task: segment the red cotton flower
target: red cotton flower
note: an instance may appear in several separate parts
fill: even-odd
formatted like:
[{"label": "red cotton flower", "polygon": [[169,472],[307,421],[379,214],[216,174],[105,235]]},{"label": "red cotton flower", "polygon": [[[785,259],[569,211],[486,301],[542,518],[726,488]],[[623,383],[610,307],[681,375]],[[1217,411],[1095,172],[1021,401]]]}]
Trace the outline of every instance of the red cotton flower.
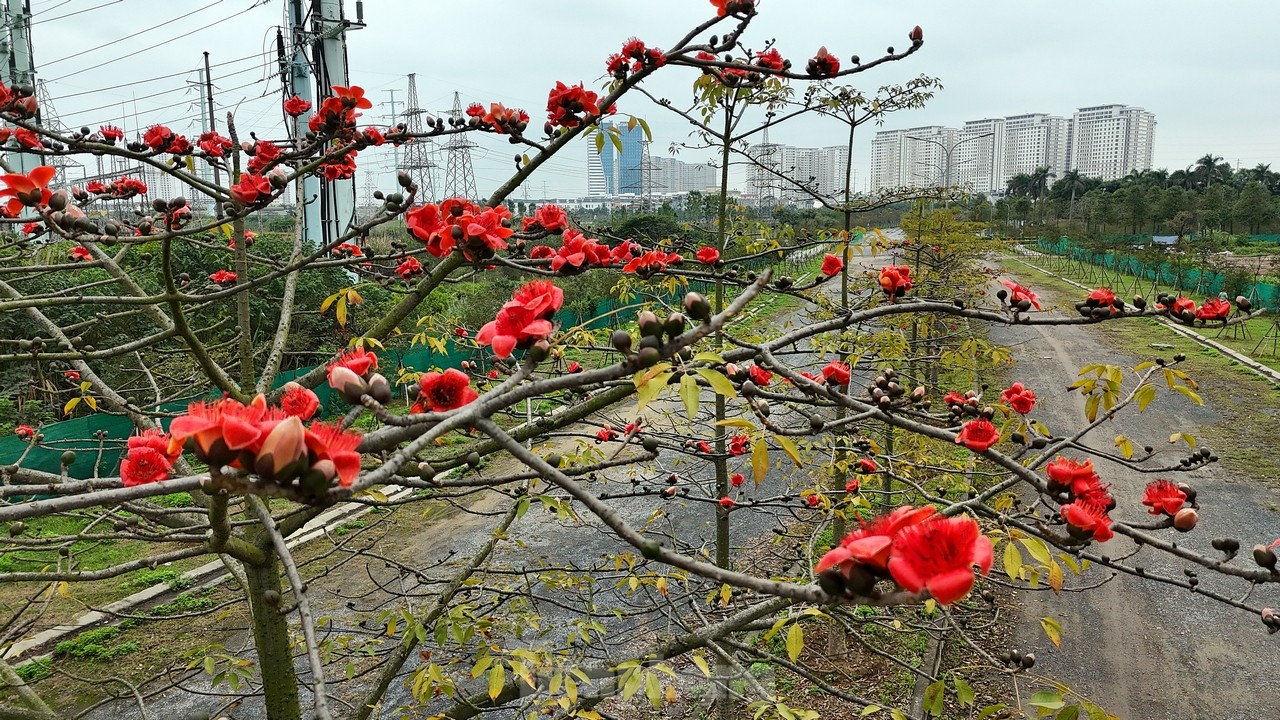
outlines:
[{"label": "red cotton flower", "polygon": [[1172,302],[1170,314],[1176,317],[1181,317],[1186,311],[1194,314],[1198,311],[1193,300],[1184,296],[1178,296]]},{"label": "red cotton flower", "polygon": [[830,277],[834,276],[842,271],[844,267],[844,263],[842,258],[836,255],[828,253],[824,257],[820,272],[823,276]]},{"label": "red cotton flower", "polygon": [[231,149],[233,144],[229,138],[222,136],[216,132],[211,131],[201,134],[197,140],[197,146],[209,156],[219,158],[224,157],[227,150]]},{"label": "red cotton flower", "polygon": [[706,265],[712,265],[720,259],[720,252],[715,248],[711,246],[704,246],[696,252],[696,257],[699,262]]},{"label": "red cotton flower", "polygon": [[1024,387],[1022,383],[1018,382],[1002,392],[1001,399],[1018,413],[1025,415],[1029,413],[1034,407],[1036,400],[1035,394],[1030,390]]},{"label": "red cotton flower", "polygon": [[730,437],[730,441],[728,451],[731,456],[740,456],[748,452],[750,445],[750,441],[748,436],[744,434],[736,434]]},{"label": "red cotton flower", "polygon": [[540,228],[550,233],[554,233],[565,229],[568,224],[567,214],[560,206],[553,204],[544,204],[537,209],[533,215],[533,219]]},{"label": "red cotton flower", "polygon": [[157,482],[168,479],[172,464],[156,449],[148,446],[136,447],[130,446],[125,458],[121,461],[120,474],[123,485],[129,487]]},{"label": "red cotton flower", "polygon": [[420,261],[412,257],[407,258],[397,267],[395,272],[403,279],[407,281],[420,276],[424,271]]},{"label": "red cotton flower", "polygon": [[735,503],[734,503],[733,499],[727,496],[724,496],[719,499],[718,504],[723,508],[728,509],[732,509]]},{"label": "red cotton flower", "polygon": [[252,148],[253,152],[247,165],[248,173],[259,175],[273,162],[280,158],[281,152],[280,147],[274,143],[264,140],[259,140]]},{"label": "red cotton flower", "polygon": [[1015,305],[1022,300],[1026,300],[1037,310],[1041,310],[1042,306],[1037,295],[1029,289],[1015,282],[1007,280],[1000,281],[1009,291],[1010,304]]},{"label": "red cotton flower", "polygon": [[166,126],[157,124],[150,127],[144,134],[142,139],[145,144],[154,151],[162,151],[168,148],[176,136],[171,129]]},{"label": "red cotton flower", "polygon": [[481,345],[491,345],[496,356],[503,359],[509,356],[514,349],[526,347],[550,334],[554,328],[550,320],[563,304],[564,291],[549,281],[531,281],[516,291],[512,298],[499,311],[496,318],[482,327],[476,337],[476,342]]},{"label": "red cotton flower", "polygon": [[643,278],[648,278],[665,270],[668,264],[674,264],[682,259],[678,254],[668,253],[661,250],[651,250],[637,257],[633,257],[621,270],[625,273],[634,273]]},{"label": "red cotton flower", "polygon": [[1055,491],[1060,491],[1071,487],[1079,480],[1083,480],[1096,475],[1092,461],[1088,459],[1079,461],[1060,456],[1049,462],[1045,469],[1050,481],[1050,488]]},{"label": "red cotton flower", "polygon": [[1091,537],[1099,542],[1106,542],[1115,536],[1111,528],[1112,522],[1108,515],[1104,506],[1085,500],[1077,500],[1061,506],[1060,513],[1074,535],[1084,538]]},{"label": "red cotton flower", "polygon": [[47,204],[52,194],[47,186],[56,174],[56,169],[50,166],[38,166],[27,175],[14,173],[4,174],[0,179],[7,187],[0,189],[0,197],[10,197],[5,207],[10,216],[16,217],[24,207],[35,207]]},{"label": "red cotton flower", "polygon": [[879,284],[884,293],[891,298],[899,298],[912,289],[912,284],[909,266],[887,266],[881,269],[879,277]]},{"label": "red cotton flower", "polygon": [[443,373],[437,372],[426,372],[419,380],[419,397],[426,408],[433,412],[440,413],[455,409],[474,401],[479,397],[477,391],[470,387],[470,379],[466,374],[456,369],[450,368]]},{"label": "red cotton flower", "polygon": [[988,420],[984,418],[978,418],[963,425],[955,440],[956,444],[963,444],[972,451],[977,452],[986,451],[1000,440],[1000,435],[996,427]]},{"label": "red cotton flower", "polygon": [[575,361],[571,361],[568,365],[566,369],[567,373],[578,373],[582,371],[582,368],[579,362]]},{"label": "red cotton flower", "polygon": [[261,202],[269,201],[271,194],[271,188],[270,181],[265,177],[247,173],[242,175],[239,182],[229,188],[232,199],[245,206],[253,206]]},{"label": "red cotton flower", "polygon": [[279,402],[281,410],[289,416],[297,417],[302,420],[310,420],[319,407],[319,400],[317,395],[311,390],[295,382],[290,381],[283,386],[284,390]]},{"label": "red cotton flower", "polygon": [[734,488],[741,487],[745,482],[745,476],[740,473],[735,473],[730,476],[730,483]]},{"label": "red cotton flower", "polygon": [[597,438],[600,442],[608,442],[614,440],[618,434],[610,425],[606,424],[595,434]]},{"label": "red cotton flower", "polygon": [[378,359],[376,354],[367,351],[362,347],[358,347],[353,350],[343,352],[338,359],[327,366],[327,372],[332,373],[337,367],[345,368],[351,371],[357,376],[363,377],[378,368]]},{"label": "red cotton flower", "polygon": [[879,516],[870,521],[864,521],[858,529],[847,534],[837,546],[822,556],[814,571],[819,573],[837,566],[845,577],[849,577],[855,564],[859,565],[876,574],[886,575],[893,537],[906,528],[928,520],[937,512],[931,504],[918,508],[902,505],[889,514]]},{"label": "red cotton flower", "polygon": [[717,16],[724,17],[728,14],[749,12],[754,6],[754,0],[710,0],[711,4],[717,9]]},{"label": "red cotton flower", "polygon": [[822,376],[826,382],[831,382],[842,387],[848,385],[850,381],[851,371],[849,366],[843,363],[834,360],[822,369]]},{"label": "red cotton flower", "polygon": [[772,381],[773,373],[757,365],[752,365],[748,371],[750,379],[757,385],[761,387],[765,387]]},{"label": "red cotton flower", "polygon": [[776,48],[771,48],[767,51],[763,52],[757,52],[754,64],[767,69],[778,71],[783,71],[786,66],[786,61],[782,57]]},{"label": "red cotton flower", "polygon": [[1159,479],[1147,485],[1142,500],[1142,504],[1150,508],[1149,513],[1153,515],[1165,514],[1171,516],[1175,515],[1183,506],[1186,500],[1186,493],[1169,480]]},{"label": "red cotton flower", "polygon": [[359,453],[356,449],[363,438],[361,434],[343,430],[338,426],[319,422],[315,422],[305,432],[305,443],[309,454],[315,458],[311,468],[319,471],[330,479],[337,477],[341,487],[350,487],[360,470],[361,458]]},{"label": "red cotton flower", "polygon": [[18,127],[13,131],[13,135],[20,145],[27,148],[44,151],[46,149],[38,135],[34,132],[25,128]]},{"label": "red cotton flower", "polygon": [[950,407],[958,406],[962,407],[968,403],[968,399],[965,395],[955,391],[948,391],[944,397],[944,404]]},{"label": "red cotton flower", "polygon": [[708,442],[704,441],[698,441],[696,445],[698,451],[704,454],[710,454],[712,451],[712,447]]},{"label": "red cotton flower", "polygon": [[312,103],[296,95],[294,95],[284,101],[283,106],[284,112],[293,117],[297,117],[305,113],[311,109]]},{"label": "red cotton flower", "polygon": [[875,461],[872,458],[864,457],[858,460],[856,465],[857,471],[863,474],[871,474],[877,472],[878,467]]},{"label": "red cotton flower", "polygon": [[829,54],[825,46],[821,46],[814,57],[809,60],[806,69],[807,73],[814,76],[821,77],[834,75],[839,72],[840,64],[839,58],[835,55]]},{"label": "red cotton flower", "polygon": [[597,93],[585,89],[582,83],[572,86],[559,81],[549,93],[547,105],[549,125],[573,128],[592,117],[602,115],[598,104],[599,98]]},{"label": "red cotton flower", "polygon": [[73,383],[78,383],[81,379],[81,375],[79,371],[73,370],[68,370],[63,373],[65,379]]},{"label": "red cotton flower", "polygon": [[21,424],[15,427],[14,432],[15,436],[24,441],[29,441],[35,437],[35,429],[29,425]]},{"label": "red cotton flower", "polygon": [[74,261],[89,262],[93,259],[91,253],[86,247],[80,245],[76,245],[69,250],[71,258]]},{"label": "red cotton flower", "polygon": [[124,133],[122,129],[112,125],[104,125],[100,126],[99,133],[104,141],[109,144],[113,144],[124,140]]},{"label": "red cotton flower", "polygon": [[1225,321],[1231,313],[1231,307],[1230,303],[1219,298],[1206,298],[1200,308],[1195,311],[1195,318],[1203,320],[1218,320]]},{"label": "red cotton flower", "polygon": [[993,560],[993,550],[989,539],[982,534],[976,521],[968,516],[933,519],[903,530],[894,537],[888,563],[888,568],[894,580],[905,589],[911,592],[927,590],[938,603],[945,605],[953,604],[966,596],[972,588],[975,580],[972,567],[976,564],[983,575],[989,573]]},{"label": "red cotton flower", "polygon": [[223,269],[209,275],[209,279],[216,284],[223,286],[235,284],[238,275],[235,272]]},{"label": "red cotton flower", "polygon": [[860,489],[860,480],[856,478],[852,478],[846,482],[845,491],[848,494],[852,494],[857,493]]},{"label": "red cotton flower", "polygon": [[1112,308],[1116,298],[1114,293],[1110,288],[1100,287],[1091,292],[1086,299],[1086,304],[1092,307],[1103,307]]}]

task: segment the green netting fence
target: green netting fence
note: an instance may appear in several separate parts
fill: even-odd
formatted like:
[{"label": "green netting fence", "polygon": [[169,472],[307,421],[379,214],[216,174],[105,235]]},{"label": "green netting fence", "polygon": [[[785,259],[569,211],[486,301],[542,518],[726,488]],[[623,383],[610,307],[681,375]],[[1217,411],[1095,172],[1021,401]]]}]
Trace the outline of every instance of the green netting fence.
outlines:
[{"label": "green netting fence", "polygon": [[[126,417],[97,413],[64,421],[45,424],[40,430],[44,441],[36,448],[13,435],[0,437],[0,465],[21,463],[21,467],[56,474],[62,471],[61,459],[66,450],[76,451],[76,461],[67,467],[67,477],[82,479],[94,477],[95,467],[102,476],[117,476],[120,459],[127,440],[136,430]],[[463,345],[450,338],[443,354],[423,345],[408,349],[389,349],[378,352],[383,373],[394,383],[401,367],[421,371],[432,367],[459,368],[462,361],[476,358],[477,351],[474,346]],[[579,313],[563,310],[554,318],[563,328],[583,326],[590,330],[619,325],[617,309],[632,304],[604,298],[591,312]],[[759,272],[768,266],[782,272],[793,273],[815,254],[808,252],[783,258],[761,257],[735,266]],[[345,412],[348,407],[326,384],[314,389],[322,405],[318,416],[329,417]],[[197,396],[151,408],[162,412],[180,413]],[[310,371],[310,367],[277,373],[274,388]],[[694,280],[689,283],[691,290],[707,293],[710,288],[709,283]],[[211,391],[203,396],[212,399],[220,395]],[[662,298],[668,302],[679,302],[679,297]],[[405,388],[397,388],[402,397]]]},{"label": "green netting fence", "polygon": [[1280,307],[1280,287],[1273,283],[1254,281],[1232,283],[1223,273],[1201,268],[1181,267],[1172,262],[1155,258],[1140,258],[1133,253],[1135,242],[1103,238],[1098,242],[1085,246],[1066,237],[1052,239],[1038,238],[1036,248],[1041,252],[1096,266],[1110,271],[1144,279],[1153,283],[1210,296],[1224,291],[1249,297],[1255,305],[1274,311]]}]

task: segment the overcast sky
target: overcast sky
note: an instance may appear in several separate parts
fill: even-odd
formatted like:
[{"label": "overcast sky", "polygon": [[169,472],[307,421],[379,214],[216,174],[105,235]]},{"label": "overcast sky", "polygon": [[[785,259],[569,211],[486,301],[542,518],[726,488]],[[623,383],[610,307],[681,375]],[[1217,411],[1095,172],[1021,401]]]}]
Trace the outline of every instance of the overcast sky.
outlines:
[{"label": "overcast sky", "polygon": [[[761,12],[744,41],[754,48],[775,37],[781,53],[800,67],[823,44],[847,64],[849,56],[876,57],[889,45],[904,49],[911,26],[923,26],[926,45],[909,59],[847,79],[865,91],[923,74],[939,78],[945,86],[924,109],[888,116],[883,130],[937,124],[957,127],[967,120],[1034,112],[1069,116],[1077,107],[1111,103],[1137,105],[1156,113],[1155,166],[1177,170],[1210,151],[1246,168],[1264,162],[1280,170],[1280,144],[1275,120],[1280,110],[1280,54],[1275,49],[1280,3],[1257,1],[1146,0],[1055,2],[1014,1],[760,0]],[[283,21],[284,0],[34,0],[33,50],[38,77],[45,79],[57,112],[68,126],[125,123],[128,130],[162,121],[178,130],[199,133],[197,95],[187,87],[206,50],[212,54],[220,126],[227,107],[237,107],[238,126],[279,137],[281,86],[275,70],[275,31]],[[597,0],[365,0],[365,28],[348,34],[351,83],[363,86],[376,104],[406,99],[406,73],[417,73],[420,102],[428,111],[446,110],[456,90],[464,103],[497,101],[528,109],[536,129],[545,118],[546,91],[558,80],[602,87],[605,58],[631,36],[666,49],[689,28],[715,13],[708,0],[603,1]],[[519,196],[569,196],[586,194],[584,144],[555,159]],[[688,136],[684,121],[633,93],[618,109],[647,118],[653,130],[655,155]],[[499,138],[476,137],[475,168],[482,195],[497,186],[509,173],[511,147]],[[775,129],[772,141],[804,146],[842,144],[842,125],[808,120]],[[655,75],[649,87],[678,104],[687,104],[695,74],[680,67]],[[854,155],[859,188],[867,181],[872,127],[859,137]],[[364,152],[360,160],[390,173],[391,159]],[[391,106],[378,105],[365,116],[388,123]],[[355,0],[345,0],[347,17],[355,19]],[[685,160],[702,160],[706,155],[684,152]]]}]

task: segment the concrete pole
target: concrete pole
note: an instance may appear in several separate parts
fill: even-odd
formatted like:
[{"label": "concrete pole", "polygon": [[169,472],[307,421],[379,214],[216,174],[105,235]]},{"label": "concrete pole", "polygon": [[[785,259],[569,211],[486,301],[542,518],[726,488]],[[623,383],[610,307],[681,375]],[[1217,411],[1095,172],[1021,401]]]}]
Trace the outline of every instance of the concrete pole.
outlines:
[{"label": "concrete pole", "polygon": [[[288,0],[286,18],[291,54],[288,74],[289,92],[313,104],[312,109],[294,119],[293,138],[301,143],[307,131],[307,123],[311,115],[315,112],[317,101],[306,50],[309,35],[304,24],[306,13],[304,0]],[[295,201],[303,206],[302,219],[304,241],[311,247],[319,247],[323,241],[320,207],[320,182],[318,177],[308,176],[295,185]]]},{"label": "concrete pole", "polygon": [[[26,0],[6,0],[7,27],[9,38],[9,53],[6,67],[7,81],[9,85],[29,85],[34,93],[35,83],[35,75],[30,36],[30,12]],[[12,153],[10,161],[14,170],[19,173],[26,174],[41,164],[41,158],[34,153]]]},{"label": "concrete pole", "polygon": [[[327,94],[331,85],[349,86],[345,40],[348,24],[344,18],[341,0],[320,0],[317,32],[319,39],[317,45],[317,95]],[[323,236],[326,241],[333,241],[355,223],[356,200],[355,195],[355,182],[352,178],[325,182],[325,201],[322,207]]]}]

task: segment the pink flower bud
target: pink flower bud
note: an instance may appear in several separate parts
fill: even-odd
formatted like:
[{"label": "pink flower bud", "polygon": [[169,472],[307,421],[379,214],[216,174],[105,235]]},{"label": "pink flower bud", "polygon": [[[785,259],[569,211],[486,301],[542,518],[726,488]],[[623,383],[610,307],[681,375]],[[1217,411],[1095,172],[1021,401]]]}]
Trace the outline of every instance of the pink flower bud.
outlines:
[{"label": "pink flower bud", "polygon": [[276,425],[263,442],[261,447],[256,455],[255,470],[262,474],[274,478],[306,454],[305,430],[300,419],[295,416],[290,416]]}]

